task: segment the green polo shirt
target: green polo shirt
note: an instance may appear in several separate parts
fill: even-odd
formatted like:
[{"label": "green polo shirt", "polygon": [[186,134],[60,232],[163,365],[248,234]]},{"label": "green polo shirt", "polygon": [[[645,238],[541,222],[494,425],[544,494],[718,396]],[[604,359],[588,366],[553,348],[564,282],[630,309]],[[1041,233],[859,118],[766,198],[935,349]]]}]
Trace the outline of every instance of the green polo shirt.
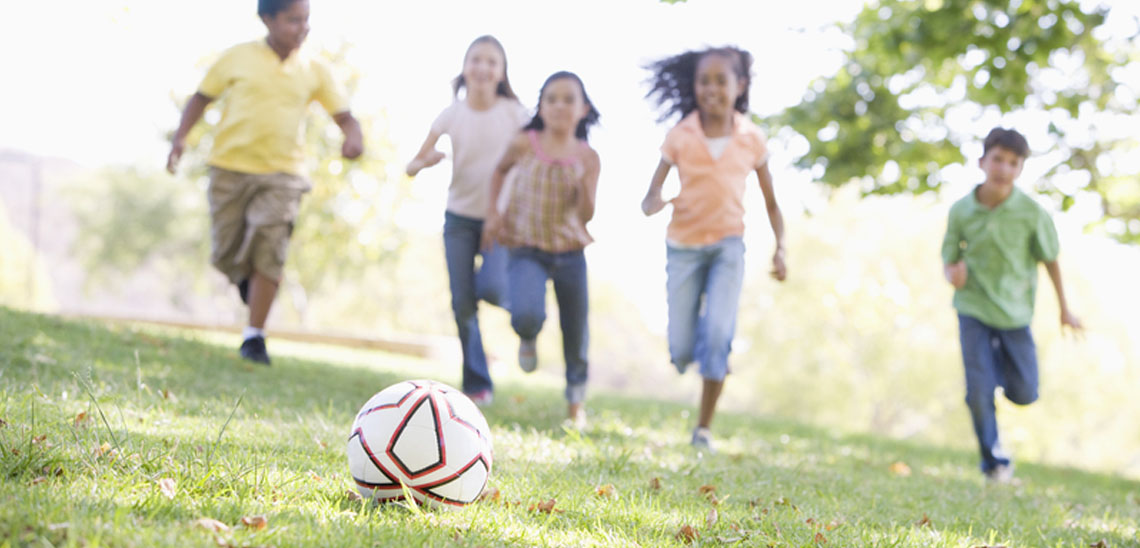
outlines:
[{"label": "green polo shirt", "polygon": [[1033,314],[1037,281],[1037,262],[1053,262],[1060,251],[1055,227],[1048,212],[1027,195],[1015,187],[1009,197],[991,210],[977,201],[976,189],[953,205],[949,213],[948,225],[941,252],[945,264],[955,263],[964,258],[968,272],[966,286],[955,291],[953,304],[960,314],[972,317],[994,328],[1011,329],[1029,326]]}]

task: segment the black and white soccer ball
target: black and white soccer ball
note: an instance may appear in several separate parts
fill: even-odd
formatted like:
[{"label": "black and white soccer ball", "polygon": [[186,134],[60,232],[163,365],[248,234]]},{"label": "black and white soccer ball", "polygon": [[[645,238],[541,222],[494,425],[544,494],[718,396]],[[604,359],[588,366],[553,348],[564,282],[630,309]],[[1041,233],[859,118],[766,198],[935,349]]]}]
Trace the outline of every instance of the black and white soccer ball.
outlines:
[{"label": "black and white soccer ball", "polygon": [[485,488],[492,468],[492,441],[487,421],[475,404],[463,393],[445,384],[427,380],[414,380],[397,383],[375,394],[361,409],[354,420],[347,446],[349,470],[363,498],[386,502],[404,498],[403,484],[419,504],[449,508],[464,506],[476,500]]}]

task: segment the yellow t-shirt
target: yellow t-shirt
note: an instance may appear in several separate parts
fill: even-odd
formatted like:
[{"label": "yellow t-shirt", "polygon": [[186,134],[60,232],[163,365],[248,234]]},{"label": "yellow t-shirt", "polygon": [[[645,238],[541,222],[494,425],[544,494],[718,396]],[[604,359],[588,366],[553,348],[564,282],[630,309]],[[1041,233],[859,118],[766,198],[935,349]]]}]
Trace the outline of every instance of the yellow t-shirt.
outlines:
[{"label": "yellow t-shirt", "polygon": [[323,61],[296,50],[283,62],[263,39],[237,45],[224,52],[209,70],[197,91],[210,98],[218,98],[224,93],[225,99],[222,117],[217,129],[208,163],[213,166],[243,173],[264,174],[280,172],[304,175],[303,140],[303,126],[309,103],[315,99],[332,115],[348,110],[345,95],[333,79],[329,68]]}]

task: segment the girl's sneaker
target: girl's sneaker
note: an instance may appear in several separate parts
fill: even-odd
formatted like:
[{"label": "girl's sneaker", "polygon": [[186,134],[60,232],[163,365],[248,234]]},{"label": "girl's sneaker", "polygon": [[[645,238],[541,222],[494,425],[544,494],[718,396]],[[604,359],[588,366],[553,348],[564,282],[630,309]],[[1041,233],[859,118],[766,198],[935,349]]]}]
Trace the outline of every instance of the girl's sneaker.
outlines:
[{"label": "girl's sneaker", "polygon": [[489,389],[485,389],[471,394],[467,394],[468,398],[479,407],[487,407],[493,403],[493,392]]},{"label": "girl's sneaker", "polygon": [[695,449],[706,451],[711,454],[717,453],[713,445],[710,429],[702,427],[698,427],[694,429],[692,436],[691,444]]},{"label": "girl's sneaker", "polygon": [[519,365],[523,372],[530,373],[536,370],[537,366],[537,352],[535,339],[521,339],[520,342],[518,355]]}]

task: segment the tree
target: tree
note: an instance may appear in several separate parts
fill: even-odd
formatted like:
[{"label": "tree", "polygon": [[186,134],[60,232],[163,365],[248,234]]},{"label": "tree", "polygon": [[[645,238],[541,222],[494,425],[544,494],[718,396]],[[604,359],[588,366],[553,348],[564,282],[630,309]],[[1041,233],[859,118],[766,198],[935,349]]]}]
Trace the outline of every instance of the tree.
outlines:
[{"label": "tree", "polygon": [[808,140],[808,150],[796,163],[829,186],[859,185],[865,194],[922,193],[937,190],[944,182],[943,167],[967,161],[960,148],[966,143],[979,140],[989,128],[977,128],[977,120],[1046,119],[1048,142],[1031,142],[1035,151],[1051,164],[1038,189],[1054,197],[1065,211],[1080,199],[1092,198],[1100,205],[1105,232],[1122,241],[1140,244],[1140,188],[1135,157],[1140,148],[1136,133],[1139,90],[1122,83],[1126,66],[1140,60],[1135,36],[1111,36],[1106,28],[1107,8],[1087,10],[1076,0],[881,0],[865,7],[852,23],[842,26],[854,41],[839,72],[815,82],[798,105],[765,120],[781,138]]}]

